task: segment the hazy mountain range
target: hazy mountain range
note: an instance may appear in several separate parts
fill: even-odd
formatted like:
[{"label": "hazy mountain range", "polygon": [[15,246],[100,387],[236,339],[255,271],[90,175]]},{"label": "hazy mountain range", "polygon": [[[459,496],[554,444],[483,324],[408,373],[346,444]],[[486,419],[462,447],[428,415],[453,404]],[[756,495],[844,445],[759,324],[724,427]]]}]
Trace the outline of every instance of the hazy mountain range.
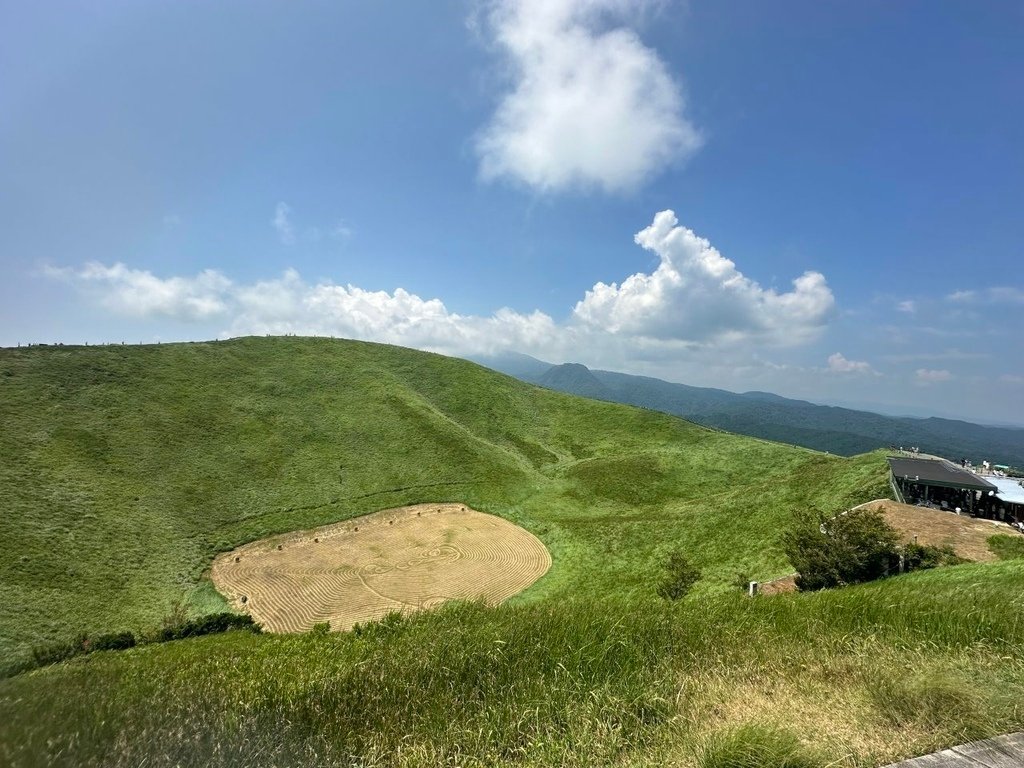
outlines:
[{"label": "hazy mountain range", "polygon": [[586,397],[644,407],[669,413],[711,427],[848,456],[888,446],[917,447],[923,452],[944,456],[958,462],[963,456],[978,464],[983,460],[1020,467],[1024,466],[1024,428],[989,426],[953,419],[936,417],[921,418],[889,416],[867,411],[812,403],[757,391],[741,393],[669,382],[654,378],[592,369],[578,363],[552,364],[519,353],[475,358],[475,362],[540,386]]}]

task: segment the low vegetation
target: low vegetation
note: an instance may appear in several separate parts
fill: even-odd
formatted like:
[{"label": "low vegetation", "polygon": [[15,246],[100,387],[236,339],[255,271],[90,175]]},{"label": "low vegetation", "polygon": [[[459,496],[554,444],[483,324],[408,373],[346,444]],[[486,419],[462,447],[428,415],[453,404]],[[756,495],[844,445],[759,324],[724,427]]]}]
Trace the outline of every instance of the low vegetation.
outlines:
[{"label": "low vegetation", "polygon": [[1018,559],[1024,558],[1024,536],[1016,535],[998,534],[991,536],[988,540],[988,544],[991,551],[1001,560]]},{"label": "low vegetation", "polygon": [[700,768],[819,768],[825,762],[809,751],[792,731],[750,723],[731,730],[713,734],[700,756],[699,761]]}]

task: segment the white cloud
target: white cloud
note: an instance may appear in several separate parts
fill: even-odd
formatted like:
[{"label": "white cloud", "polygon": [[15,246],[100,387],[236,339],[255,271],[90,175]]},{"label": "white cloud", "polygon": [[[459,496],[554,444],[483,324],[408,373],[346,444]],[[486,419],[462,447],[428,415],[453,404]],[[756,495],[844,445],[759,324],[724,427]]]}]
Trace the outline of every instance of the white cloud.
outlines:
[{"label": "white cloud", "polygon": [[648,177],[696,151],[702,141],[697,131],[685,118],[681,88],[657,53],[644,45],[627,23],[650,3],[645,0],[497,0],[489,5],[488,29],[511,66],[512,87],[499,104],[491,120],[478,137],[476,147],[483,179],[510,179],[547,192],[576,187],[598,187],[608,192],[633,189]]},{"label": "white cloud", "polygon": [[1000,286],[998,287],[993,287],[989,289],[989,297],[993,302],[1008,303],[1024,303],[1024,290],[1011,286]]},{"label": "white cloud", "polygon": [[239,288],[234,295],[238,311],[227,335],[292,333],[330,335],[390,343],[455,354],[483,354],[506,348],[533,348],[559,330],[550,317],[539,311],[525,315],[503,308],[490,317],[468,316],[450,312],[440,299],[424,299],[401,288],[393,292],[364,290],[355,286],[324,282],[314,285],[306,284],[295,270],[289,270],[279,279]]},{"label": "white cloud", "polygon": [[972,290],[958,290],[948,295],[947,298],[950,301],[963,303],[973,301],[976,297],[976,292]]},{"label": "white cloud", "polygon": [[837,352],[829,356],[828,361],[827,371],[834,373],[876,373],[868,362],[850,360],[846,358],[840,353]]},{"label": "white cloud", "polygon": [[1024,303],[1024,289],[1013,286],[993,286],[983,290],[959,290],[948,295],[947,299],[954,302],[967,303],[982,301],[988,303],[1008,303],[1015,304]]},{"label": "white cloud", "polygon": [[651,274],[632,274],[621,285],[598,283],[578,302],[566,321],[559,323],[541,311],[523,313],[504,308],[487,317],[454,313],[438,298],[422,298],[406,290],[374,291],[327,281],[307,283],[296,270],[288,270],[277,278],[241,285],[210,269],[192,278],[162,278],[120,265],[87,264],[83,269],[48,271],[91,293],[108,309],[135,316],[167,316],[192,320],[219,319],[223,335],[282,333],[332,335],[385,342],[455,354],[483,354],[514,350],[565,360],[584,350],[602,364],[621,364],[629,360],[662,364],[679,359],[680,353],[720,355],[726,349],[738,353],[752,344],[785,346],[809,340],[819,332],[833,310],[834,300],[822,274],[808,272],[794,281],[794,290],[780,294],[747,278],[705,240],[677,224],[671,210],[656,215],[653,224],[636,235],[636,242],[660,255],[662,264]]},{"label": "white cloud", "polygon": [[957,349],[946,349],[933,352],[927,351],[898,354],[889,354],[881,356],[885,361],[896,363],[951,361],[982,360],[993,357],[989,352],[967,352]]},{"label": "white cloud", "polygon": [[922,368],[916,370],[915,374],[916,380],[919,384],[928,385],[941,382],[950,381],[953,377],[950,371],[944,369],[940,370],[926,369]]},{"label": "white cloud", "polygon": [[48,268],[44,272],[50,276],[69,281],[81,286],[88,292],[95,294],[103,305],[118,313],[139,317],[159,315],[187,320],[207,319],[223,314],[227,309],[224,294],[231,288],[231,281],[216,270],[204,270],[194,277],[180,277],[160,278],[145,270],[131,269],[120,263],[108,266],[91,261],[79,270]]},{"label": "white cloud", "polygon": [[912,314],[916,311],[916,305],[915,301],[911,300],[900,301],[897,305],[897,310],[905,313]]},{"label": "white cloud", "polygon": [[274,216],[271,220],[271,224],[277,233],[282,244],[287,245],[292,245],[295,241],[295,232],[290,218],[291,210],[290,206],[284,202],[278,202],[275,208]]},{"label": "white cloud", "polygon": [[612,333],[657,340],[671,340],[699,345],[738,342],[754,339],[781,345],[800,344],[816,337],[834,311],[835,300],[822,274],[808,271],[793,281],[793,290],[784,294],[764,288],[741,273],[706,240],[679,224],[672,210],[657,213],[652,225],[635,235],[635,242],[658,255],[661,263],[652,274],[636,273],[619,284],[597,283],[574,308],[573,318],[583,325]]},{"label": "white cloud", "polygon": [[354,229],[344,220],[338,220],[336,224],[325,229],[319,226],[308,226],[298,230],[292,220],[292,208],[286,202],[279,202],[275,208],[274,215],[270,222],[276,232],[281,243],[288,246],[294,245],[298,242],[311,243],[320,243],[326,238],[338,241],[344,241],[350,239],[354,234]]}]

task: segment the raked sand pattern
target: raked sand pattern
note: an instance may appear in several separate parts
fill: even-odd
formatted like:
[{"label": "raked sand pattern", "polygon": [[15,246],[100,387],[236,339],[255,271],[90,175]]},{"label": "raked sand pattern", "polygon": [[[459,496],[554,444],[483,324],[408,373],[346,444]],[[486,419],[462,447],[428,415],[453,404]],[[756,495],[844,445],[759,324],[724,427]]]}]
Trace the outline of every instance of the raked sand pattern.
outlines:
[{"label": "raked sand pattern", "polygon": [[277,536],[245,545],[215,558],[211,576],[216,587],[237,608],[249,613],[267,630],[277,632],[302,632],[321,622],[329,622],[333,630],[348,630],[356,623],[377,619],[393,611],[408,612],[432,607],[450,599],[482,599],[494,605],[518,593],[539,579],[549,568],[552,560],[545,546],[529,532],[501,518],[476,511],[457,503],[419,505],[387,510],[321,528]]}]

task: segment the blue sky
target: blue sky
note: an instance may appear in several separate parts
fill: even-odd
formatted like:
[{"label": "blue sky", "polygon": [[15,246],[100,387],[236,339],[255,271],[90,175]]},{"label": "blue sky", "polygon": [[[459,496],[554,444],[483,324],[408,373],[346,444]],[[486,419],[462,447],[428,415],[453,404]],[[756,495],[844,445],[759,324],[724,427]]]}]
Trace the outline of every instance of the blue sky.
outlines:
[{"label": "blue sky", "polygon": [[328,334],[377,340],[467,356],[513,351],[697,384],[1009,422],[1024,422],[1024,253],[1024,6],[1019,2],[674,2],[650,0],[511,0],[414,3],[150,2],[2,3],[0,16],[0,344],[204,339],[256,333]]}]

